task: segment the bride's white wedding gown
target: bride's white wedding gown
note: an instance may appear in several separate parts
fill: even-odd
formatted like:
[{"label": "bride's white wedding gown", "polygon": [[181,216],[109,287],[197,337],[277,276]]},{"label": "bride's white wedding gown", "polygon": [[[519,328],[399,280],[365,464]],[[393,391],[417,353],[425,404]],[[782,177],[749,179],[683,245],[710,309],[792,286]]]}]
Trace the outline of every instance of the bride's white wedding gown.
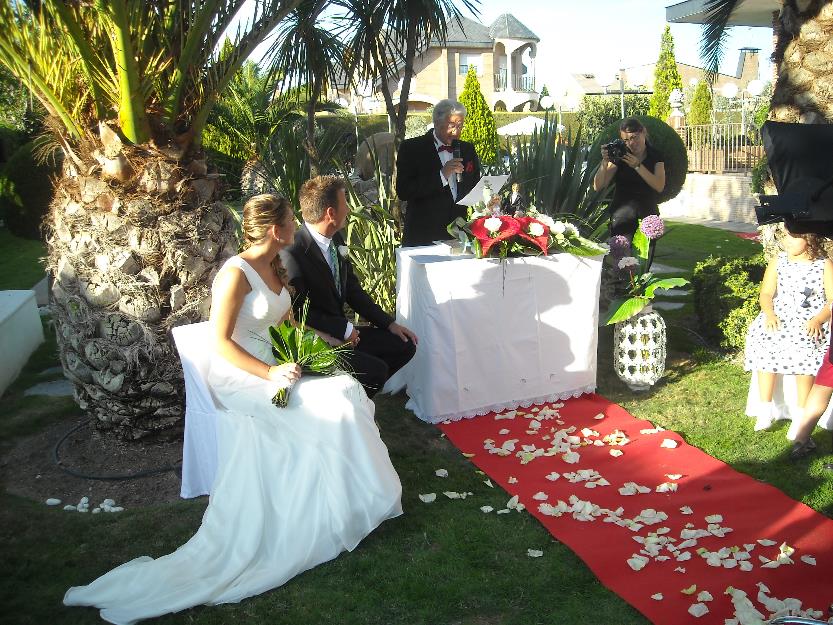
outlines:
[{"label": "bride's white wedding gown", "polygon": [[[97,606],[104,620],[122,625],[199,605],[235,602],[279,586],[299,573],[355,548],[359,542],[383,521],[401,514],[401,485],[373,420],[374,406],[358,382],[348,375],[303,378],[293,387],[286,409],[271,404],[276,384],[248,374],[216,355],[212,360],[209,384],[217,402],[228,410],[217,412],[218,473],[200,528],[188,542],[169,555],[154,559],[142,556],[117,567],[86,586],[69,588],[63,600],[66,605]],[[266,362],[273,362],[267,327],[284,316],[291,302],[287,290],[276,295],[243,259],[234,256],[226,263],[243,270],[253,290],[245,297],[232,338],[251,354]]]}]

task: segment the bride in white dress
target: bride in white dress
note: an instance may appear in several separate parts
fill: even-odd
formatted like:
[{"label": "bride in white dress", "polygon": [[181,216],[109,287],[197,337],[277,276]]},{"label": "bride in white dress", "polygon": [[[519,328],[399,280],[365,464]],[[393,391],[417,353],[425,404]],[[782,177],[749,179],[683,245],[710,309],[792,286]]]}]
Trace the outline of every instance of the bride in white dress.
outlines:
[{"label": "bride in white dress", "polygon": [[[218,472],[200,528],[189,541],[170,554],[157,559],[141,556],[116,568],[86,586],[69,588],[63,600],[66,605],[97,606],[103,620],[123,625],[198,605],[235,602],[279,586],[298,574],[353,548],[383,521],[401,514],[401,485],[373,420],[374,406],[359,383],[347,375],[299,379],[297,364],[274,365],[267,328],[289,315],[290,299],[277,251],[292,241],[295,225],[288,201],[268,194],[250,198],[244,209],[244,233],[248,247],[238,256],[230,258],[216,276],[212,289],[211,329],[214,341],[209,384],[216,401],[226,409],[217,415]],[[274,406],[270,401],[278,389],[294,382],[286,409]]]}]

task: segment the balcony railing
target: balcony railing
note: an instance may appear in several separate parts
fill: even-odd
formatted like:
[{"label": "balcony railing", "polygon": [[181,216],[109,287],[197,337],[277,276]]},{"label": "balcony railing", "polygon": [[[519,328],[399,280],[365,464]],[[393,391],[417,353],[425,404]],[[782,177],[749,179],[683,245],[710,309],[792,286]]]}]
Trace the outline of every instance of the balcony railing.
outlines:
[{"label": "balcony railing", "polygon": [[[512,75],[512,87],[515,91],[524,92],[535,92],[535,80],[534,76],[526,75]],[[494,92],[506,91],[508,82],[506,72],[494,73]]]},{"label": "balcony railing", "polygon": [[535,80],[534,76],[526,75],[513,75],[513,87],[515,91],[528,92],[535,92]]},{"label": "balcony railing", "polygon": [[505,70],[504,72],[494,73],[494,91],[498,92],[506,90],[507,82],[507,76]]},{"label": "balcony railing", "polygon": [[679,133],[686,147],[689,161],[688,171],[709,173],[744,172],[751,170],[764,154],[760,130],[753,125],[747,125],[745,129],[741,123],[717,123],[719,124],[694,125],[680,128]]}]

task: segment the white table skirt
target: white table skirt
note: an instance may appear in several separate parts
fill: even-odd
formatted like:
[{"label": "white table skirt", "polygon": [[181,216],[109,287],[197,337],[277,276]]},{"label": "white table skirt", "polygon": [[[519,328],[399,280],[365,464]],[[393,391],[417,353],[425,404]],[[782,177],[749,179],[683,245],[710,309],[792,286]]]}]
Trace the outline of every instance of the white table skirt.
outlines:
[{"label": "white table skirt", "polygon": [[450,255],[446,245],[398,249],[397,253],[397,320],[411,328],[420,339],[415,357],[387,383],[385,390],[393,393],[405,387],[410,398],[407,405],[420,419],[433,423],[482,415],[491,411],[565,399],[595,390],[599,284],[603,257],[578,257],[567,254],[499,260]]}]

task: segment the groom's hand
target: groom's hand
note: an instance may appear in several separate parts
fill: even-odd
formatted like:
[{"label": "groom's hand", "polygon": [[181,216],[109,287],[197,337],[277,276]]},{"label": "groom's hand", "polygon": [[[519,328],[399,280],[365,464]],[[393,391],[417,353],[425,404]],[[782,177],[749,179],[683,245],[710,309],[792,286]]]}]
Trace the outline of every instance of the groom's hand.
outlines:
[{"label": "groom's hand", "polygon": [[416,346],[418,342],[417,336],[409,329],[393,321],[388,327],[389,331],[400,338],[403,342],[407,342],[409,339]]}]

